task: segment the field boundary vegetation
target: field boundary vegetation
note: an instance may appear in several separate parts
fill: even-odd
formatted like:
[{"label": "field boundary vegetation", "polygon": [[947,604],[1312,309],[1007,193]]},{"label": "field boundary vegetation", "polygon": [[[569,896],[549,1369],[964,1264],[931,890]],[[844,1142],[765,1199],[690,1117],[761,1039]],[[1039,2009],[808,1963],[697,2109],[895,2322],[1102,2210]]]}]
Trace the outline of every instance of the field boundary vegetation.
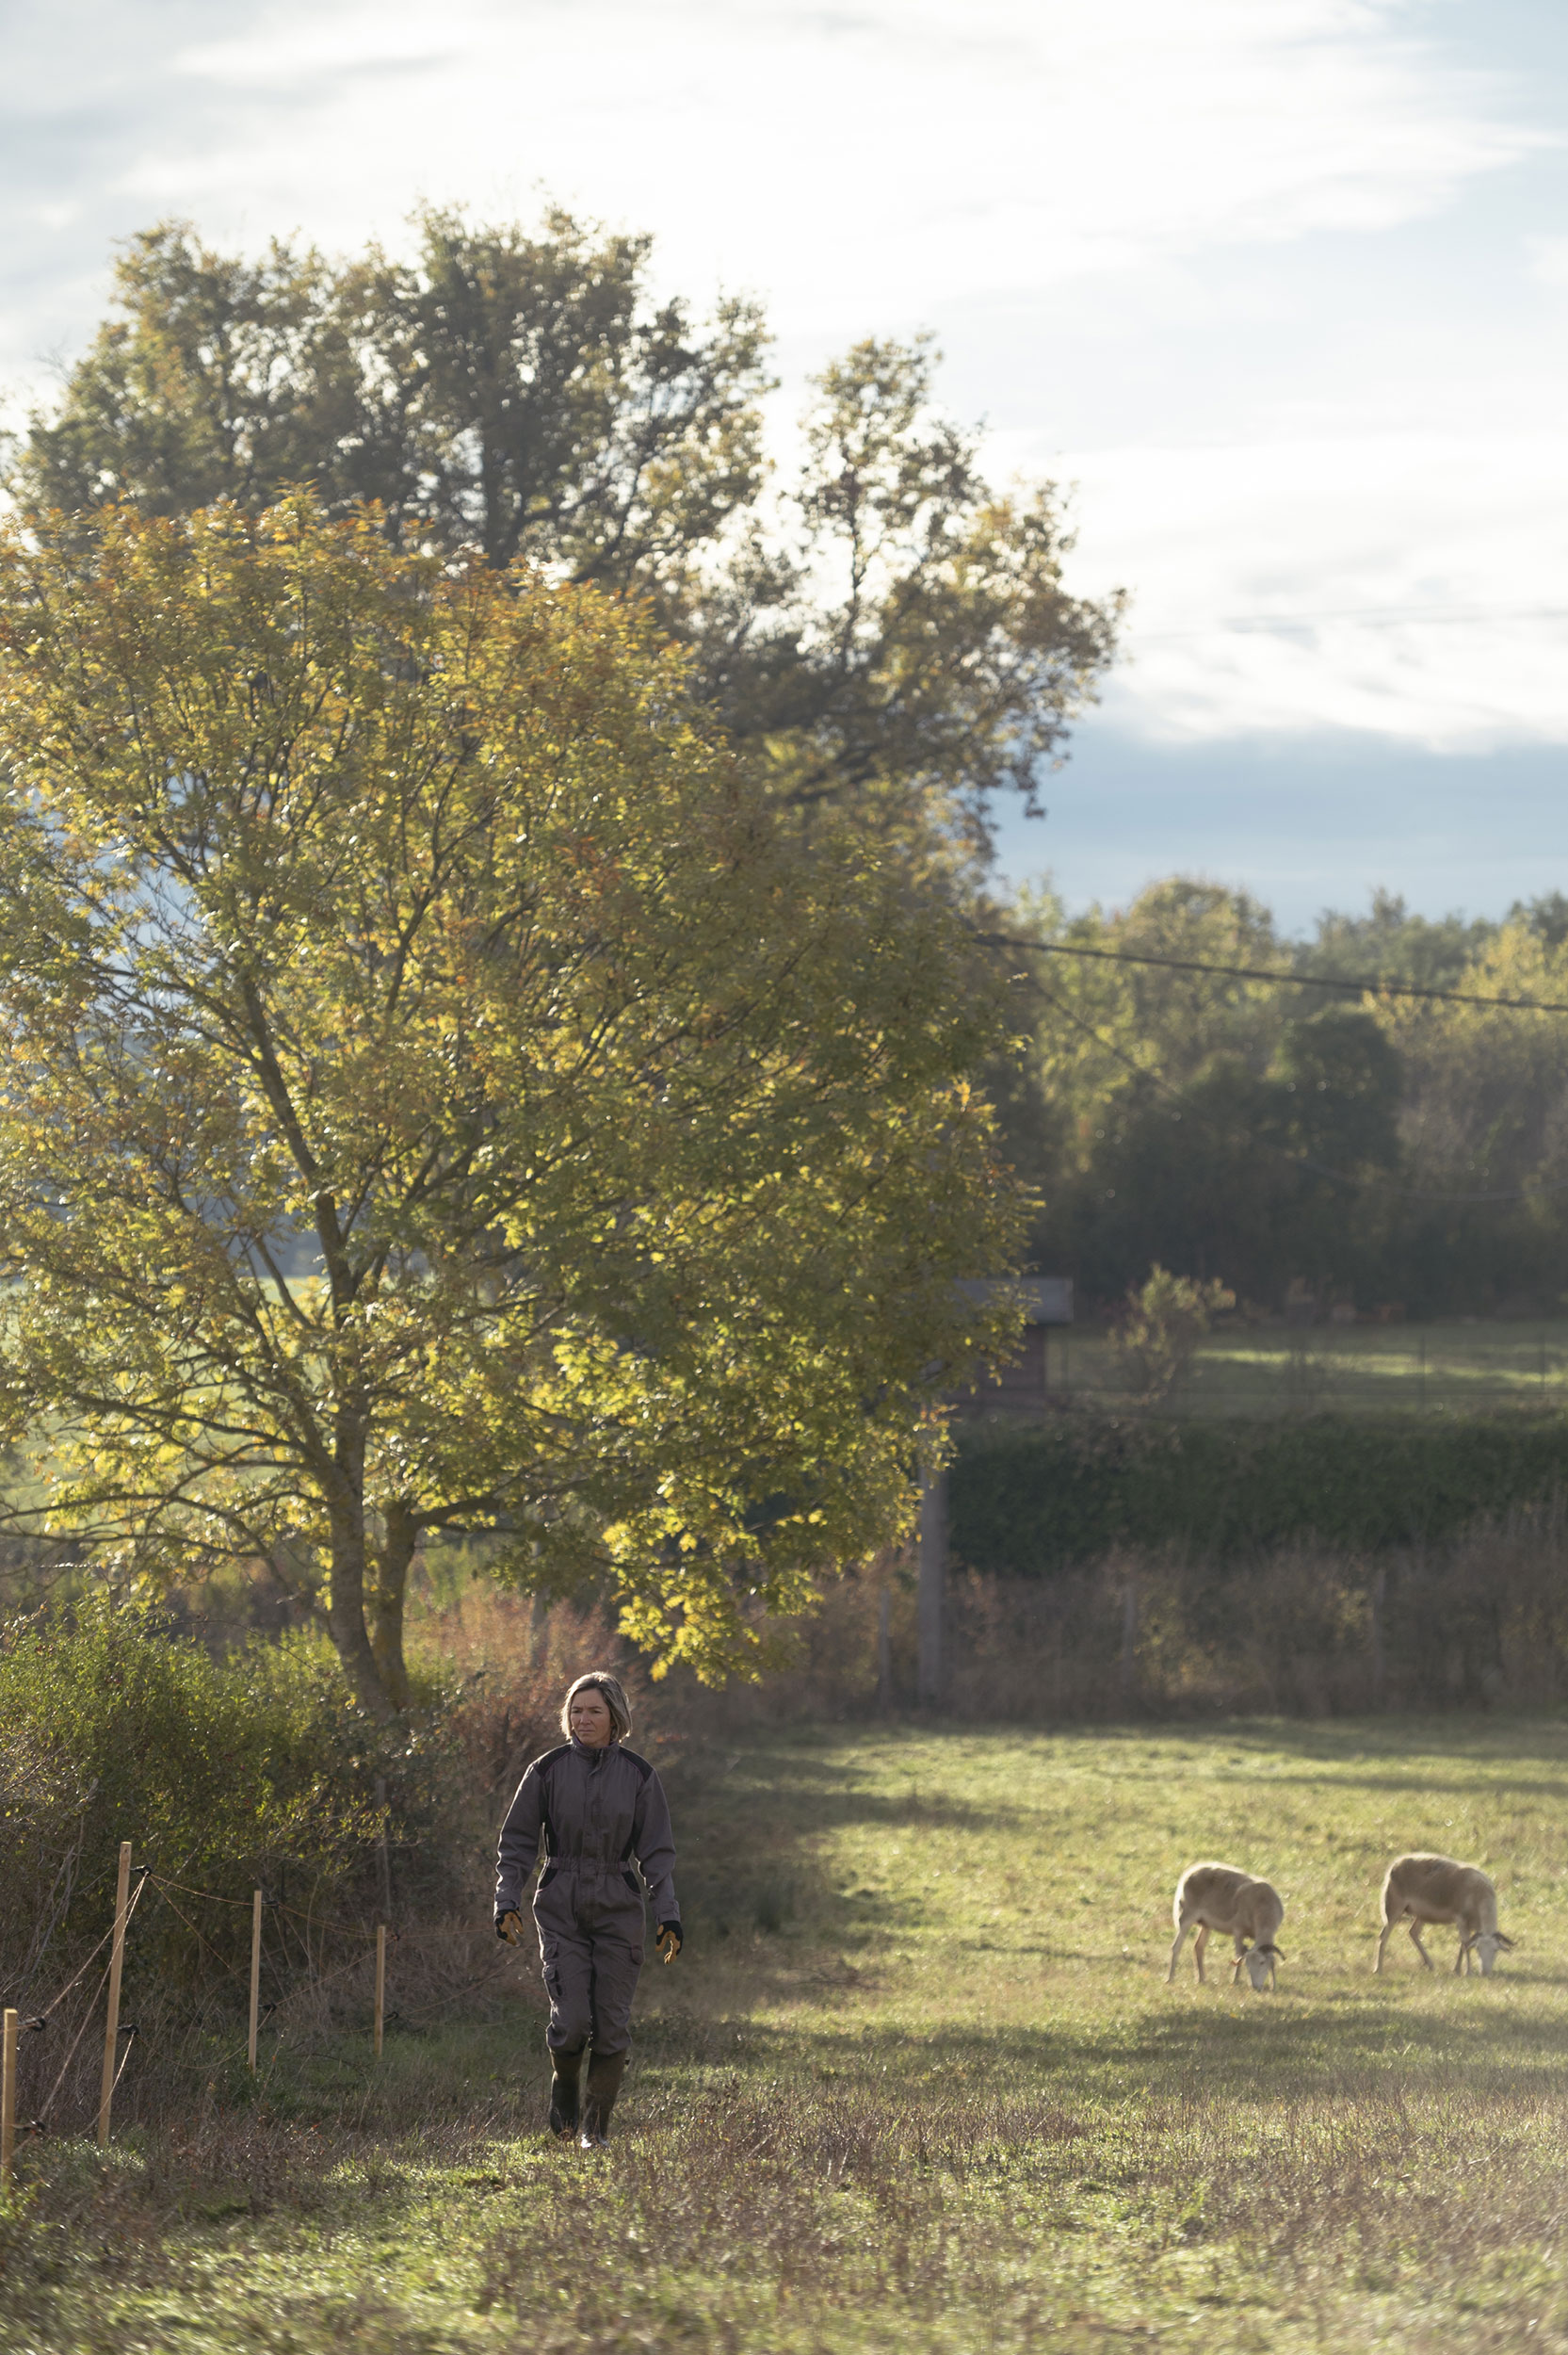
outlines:
[{"label": "field boundary vegetation", "polygon": [[1063,1413],[1031,1428],[992,1424],[962,1427],[949,1480],[951,1545],[956,1558],[970,1571],[1008,1578],[1044,1578],[1085,1566],[1117,1548],[1185,1548],[1217,1558],[1301,1543],[1359,1551],[1427,1545],[1455,1536],[1474,1521],[1544,1502],[1568,1485],[1568,1415],[1521,1412],[1485,1415],[1350,1417],[1330,1414],[1287,1420],[1160,1420]]}]

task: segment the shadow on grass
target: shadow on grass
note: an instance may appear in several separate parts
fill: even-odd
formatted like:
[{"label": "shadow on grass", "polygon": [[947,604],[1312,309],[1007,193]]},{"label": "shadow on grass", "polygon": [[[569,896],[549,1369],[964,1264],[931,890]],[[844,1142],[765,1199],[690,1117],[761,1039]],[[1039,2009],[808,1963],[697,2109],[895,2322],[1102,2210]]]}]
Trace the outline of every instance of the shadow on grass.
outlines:
[{"label": "shadow on grass", "polygon": [[[764,2006],[785,1995],[832,1996],[812,1974],[812,1952],[851,1953],[867,1976],[844,1978],[845,1998],[874,1985],[879,1948],[920,1928],[925,1912],[917,1857],[901,1860],[908,1876],[878,1890],[856,1884],[885,1866],[879,1844],[911,1829],[956,1832],[994,1852],[1017,1831],[1039,1832],[1039,1813],[1007,1803],[976,1805],[935,1781],[932,1736],[989,1748],[1014,1746],[1020,1778],[1049,1774],[1049,1757],[1014,1728],[948,1725],[867,1727],[865,1751],[845,1750],[857,1737],[846,1729],[794,1726],[751,1741],[718,1776],[694,1775],[682,1810],[683,1852],[696,1862],[682,1875],[698,1939],[738,1975],[742,2002]],[[1455,1797],[1474,1802],[1483,1795],[1473,1778],[1448,1778],[1412,1762],[1412,1752],[1507,1767],[1506,1795],[1538,1800],[1568,1798],[1568,1721],[1474,1717],[1312,1722],[1250,1719],[1192,1728],[1071,1729],[1049,1738],[1056,1756],[1089,1745],[1111,1779],[1160,1789],[1172,1779],[1173,1745],[1196,1759],[1244,1768],[1263,1752],[1277,1762],[1259,1790],[1319,1790],[1330,1808],[1350,1776],[1361,1792],[1425,1801],[1422,1815]],[[830,1836],[849,1831],[865,1848],[852,1869],[839,1856],[830,1876],[820,1851]],[[1000,1932],[1001,1951],[1048,1951],[1053,1958],[1092,1961],[1031,1933],[1020,1941]],[[965,1760],[957,1746],[946,1763],[952,1782],[962,1784]],[[1410,1846],[1424,1844],[1423,1827],[1413,1815]],[[1561,1775],[1520,1773],[1521,1766],[1557,1767]]]},{"label": "shadow on grass", "polygon": [[684,2071],[889,2086],[988,2087],[1030,2098],[1125,2100],[1193,2092],[1263,2104],[1316,2096],[1338,2096],[1350,2087],[1382,2086],[1393,2095],[1528,2087],[1558,2095],[1568,2082],[1568,2058],[1556,2022],[1523,2022],[1499,2013],[1435,2017],[1368,2004],[1342,2008],[1285,1999],[1215,2004],[1184,2002],[1174,1990],[1169,2009],[1141,2011],[1108,2031],[1102,2022],[1078,2031],[1070,2016],[1034,2023],[961,2024],[920,2032],[843,2022],[802,2027],[669,2016],[640,2024],[637,2050],[653,2081]]},{"label": "shadow on grass", "polygon": [[1141,2016],[1111,2046],[1130,2063],[1168,2072],[1195,2071],[1234,2089],[1270,2099],[1318,2089],[1332,2090],[1359,2071],[1396,2071],[1402,2087],[1456,2087],[1467,2082],[1563,2078],[1566,2059],[1556,2022],[1522,2020],[1510,2010],[1478,2008],[1463,2015],[1420,2013],[1353,1991],[1329,2013],[1320,1998],[1219,2005],[1173,2002],[1169,2009]]},{"label": "shadow on grass", "polygon": [[[1568,1718],[1454,1713],[1450,1714],[1316,1719],[1254,1718],[1215,1722],[1112,1727],[1097,1730],[1096,1740],[1132,1745],[1173,1739],[1197,1751],[1234,1750],[1292,1755],[1317,1762],[1354,1766],[1370,1759],[1452,1756],[1473,1762],[1492,1759],[1502,1764],[1524,1759],[1561,1765],[1568,1773]],[[1081,1730],[1074,1728],[1059,1737],[1070,1741]]]}]

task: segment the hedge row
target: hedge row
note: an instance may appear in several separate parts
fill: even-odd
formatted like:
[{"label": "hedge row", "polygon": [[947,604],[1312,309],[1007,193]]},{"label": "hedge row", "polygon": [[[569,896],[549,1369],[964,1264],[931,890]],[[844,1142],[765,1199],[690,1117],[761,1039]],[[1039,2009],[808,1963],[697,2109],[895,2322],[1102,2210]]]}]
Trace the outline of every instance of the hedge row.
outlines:
[{"label": "hedge row", "polygon": [[1116,1545],[1189,1544],[1220,1556],[1306,1538],[1355,1551],[1413,1544],[1452,1535],[1483,1514],[1496,1515],[1568,1486],[1568,1417],[1504,1415],[1370,1421],[1332,1415],[1287,1421],[1219,1421],[1138,1424],[1068,1414],[1041,1427],[1012,1431],[994,1426],[962,1432],[949,1486],[950,1546],[956,1561],[979,1572],[1037,1577],[1098,1558]]}]

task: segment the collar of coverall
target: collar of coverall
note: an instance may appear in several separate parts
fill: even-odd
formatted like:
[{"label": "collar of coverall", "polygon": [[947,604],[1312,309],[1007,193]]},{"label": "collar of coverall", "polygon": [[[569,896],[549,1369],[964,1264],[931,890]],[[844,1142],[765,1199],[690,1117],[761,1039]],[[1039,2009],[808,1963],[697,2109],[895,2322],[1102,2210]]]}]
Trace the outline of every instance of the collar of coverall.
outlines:
[{"label": "collar of coverall", "polygon": [[590,1759],[596,1759],[606,1755],[617,1744],[619,1737],[612,1731],[608,1741],[601,1746],[587,1746],[574,1733],[569,1738],[570,1746],[578,1755]]}]

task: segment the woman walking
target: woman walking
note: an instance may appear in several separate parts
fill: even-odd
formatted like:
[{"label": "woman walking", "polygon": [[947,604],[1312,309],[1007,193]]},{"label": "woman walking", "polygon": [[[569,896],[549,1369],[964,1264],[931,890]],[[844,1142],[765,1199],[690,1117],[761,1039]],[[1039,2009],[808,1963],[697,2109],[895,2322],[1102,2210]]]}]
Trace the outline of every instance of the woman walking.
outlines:
[{"label": "woman walking", "polygon": [[[644,1883],[652,1902],[661,1958],[671,1962],[683,1941],[672,1881],[674,1854],[668,1805],[657,1775],[648,1762],[623,1746],[632,1723],[622,1683],[606,1672],[578,1678],[567,1694],[560,1721],[568,1741],[529,1764],[501,1830],[495,1899],[496,1935],[519,1944],[526,1937],[520,1912],[524,1886],[542,1848],[545,1862],[532,1900],[551,2014],[546,2038],[553,2071],[550,2130],[589,2149],[604,2144],[625,2067],[632,2001],[643,1959]],[[579,2082],[584,2049],[592,2049],[579,2119]]]}]

